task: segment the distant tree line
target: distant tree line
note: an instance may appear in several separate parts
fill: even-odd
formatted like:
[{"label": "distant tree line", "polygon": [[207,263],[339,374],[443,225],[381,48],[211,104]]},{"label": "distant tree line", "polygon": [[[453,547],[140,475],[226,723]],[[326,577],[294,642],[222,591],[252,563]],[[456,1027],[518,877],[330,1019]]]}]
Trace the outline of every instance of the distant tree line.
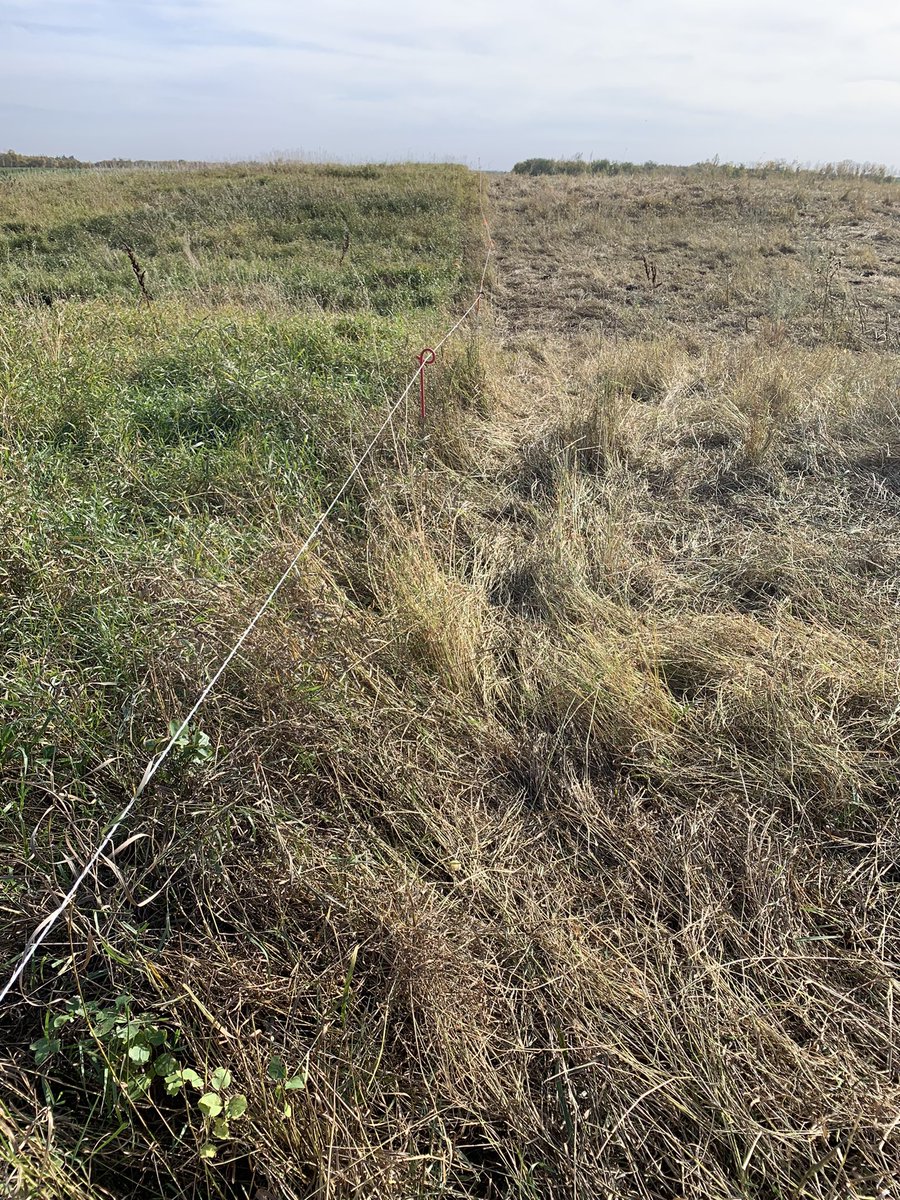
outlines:
[{"label": "distant tree line", "polygon": [[84,163],[71,156],[24,155],[11,150],[0,152],[0,167],[13,168],[79,168],[91,165]]},{"label": "distant tree line", "polygon": [[873,163],[858,163],[848,160],[813,165],[776,160],[747,165],[719,161],[718,157],[688,166],[676,166],[648,161],[640,164],[603,158],[587,160],[580,156],[570,159],[530,158],[516,163],[512,169],[514,173],[522,175],[627,175],[658,170],[722,175],[731,178],[792,174],[813,174],[825,178],[853,178],[890,182],[896,179],[885,165]]},{"label": "distant tree line", "polygon": [[607,159],[585,160],[579,156],[573,159],[531,158],[515,164],[513,168],[513,173],[525,175],[562,175],[602,174],[608,175],[629,174],[657,169],[659,164],[652,162],[637,164],[626,161],[616,161]]},{"label": "distant tree line", "polygon": [[125,159],[121,158],[107,159],[91,162],[79,160],[72,156],[26,155],[10,150],[0,153],[0,168],[75,169],[156,167],[155,166],[171,167],[195,165],[187,160],[170,160],[162,161]]}]

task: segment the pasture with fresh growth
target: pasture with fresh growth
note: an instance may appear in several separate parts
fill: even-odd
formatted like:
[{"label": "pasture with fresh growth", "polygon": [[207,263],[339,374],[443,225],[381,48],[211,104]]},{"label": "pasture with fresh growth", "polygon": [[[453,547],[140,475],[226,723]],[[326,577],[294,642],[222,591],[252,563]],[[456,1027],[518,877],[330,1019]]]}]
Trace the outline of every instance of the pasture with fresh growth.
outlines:
[{"label": "pasture with fresh growth", "polygon": [[4,978],[304,540],[414,372],[417,356],[473,302],[492,235],[487,302],[448,340],[428,376],[429,412],[421,429],[414,391],[105,854],[0,1011],[0,1182],[13,1198],[563,1197],[854,1200],[890,1196],[900,1174],[900,1074],[896,1051],[900,537],[900,186],[886,178],[722,168],[614,170],[480,177],[454,166],[252,166],[0,174],[0,948]]}]

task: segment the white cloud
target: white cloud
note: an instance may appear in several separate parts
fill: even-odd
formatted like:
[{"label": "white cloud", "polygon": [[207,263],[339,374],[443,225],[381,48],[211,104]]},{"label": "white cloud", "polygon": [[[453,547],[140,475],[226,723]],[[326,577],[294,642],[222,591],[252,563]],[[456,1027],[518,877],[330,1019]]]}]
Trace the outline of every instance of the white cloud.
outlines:
[{"label": "white cloud", "polygon": [[752,0],[593,0],[455,0],[366,0],[335,0],[317,5],[284,0],[46,0],[36,13],[30,0],[0,0],[0,116],[7,105],[6,139],[24,148],[68,150],[90,156],[110,154],[230,156],[289,146],[321,147],[348,157],[456,154],[502,166],[523,153],[591,152],[685,161],[718,151],[724,157],[897,158],[894,131],[900,127],[900,20],[893,0]]}]

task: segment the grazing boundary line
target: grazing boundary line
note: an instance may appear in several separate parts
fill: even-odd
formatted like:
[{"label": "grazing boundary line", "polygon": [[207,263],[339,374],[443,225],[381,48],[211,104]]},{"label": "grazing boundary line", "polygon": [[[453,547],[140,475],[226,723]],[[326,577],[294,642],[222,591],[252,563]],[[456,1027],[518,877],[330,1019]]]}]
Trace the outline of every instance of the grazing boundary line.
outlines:
[{"label": "grazing boundary line", "polygon": [[[419,364],[403,390],[390,407],[384,420],[327,506],[317,519],[312,529],[281,575],[212,676],[187,714],[161,750],[149,763],[138,785],[57,906],[35,929],[27,941],[10,975],[0,990],[0,1003],[7,997],[48,935],[73,902],[82,884],[94,868],[193,718],[206,701],[219,679],[237,654],[315,539],[330,515],[370,455],[399,408],[422,376],[427,363],[422,356],[417,356]],[[486,218],[482,215],[489,241],[478,290],[473,301],[456,322],[433,346],[432,353],[441,348],[472,313],[478,311],[483,294],[489,264],[494,248]]]}]

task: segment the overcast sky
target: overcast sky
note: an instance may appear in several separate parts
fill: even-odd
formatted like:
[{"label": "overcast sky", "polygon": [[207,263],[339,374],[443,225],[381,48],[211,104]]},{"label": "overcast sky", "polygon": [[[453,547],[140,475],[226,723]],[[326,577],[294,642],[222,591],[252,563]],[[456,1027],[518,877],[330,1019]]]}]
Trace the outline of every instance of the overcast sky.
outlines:
[{"label": "overcast sky", "polygon": [[82,157],[237,158],[288,152],[345,159],[455,159],[501,169],[524,157],[574,155],[688,163],[717,154],[723,159],[871,160],[900,166],[900,0],[453,0],[10,0],[0,0],[0,148]]}]

